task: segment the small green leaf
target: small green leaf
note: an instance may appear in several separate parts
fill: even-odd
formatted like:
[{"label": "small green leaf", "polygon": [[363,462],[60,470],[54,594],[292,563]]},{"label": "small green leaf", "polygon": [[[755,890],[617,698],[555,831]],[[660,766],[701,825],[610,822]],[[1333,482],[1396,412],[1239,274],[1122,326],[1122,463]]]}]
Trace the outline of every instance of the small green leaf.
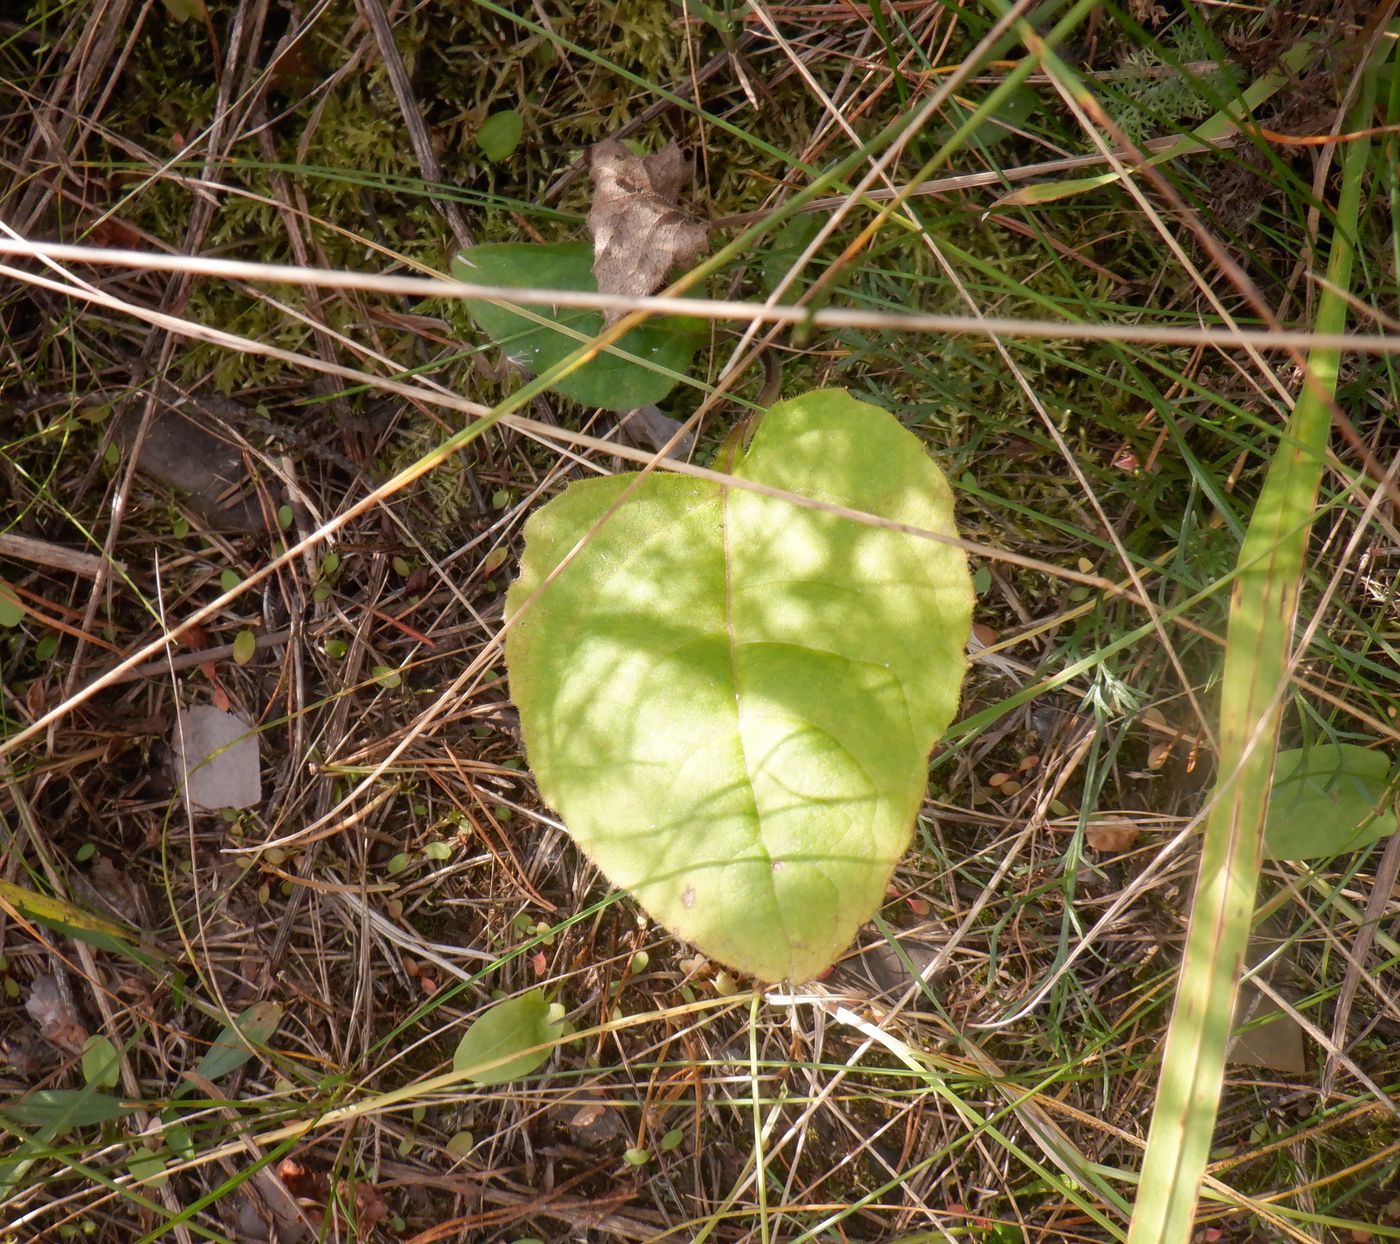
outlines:
[{"label": "small green leaf", "polygon": [[555,1041],[558,1036],[558,1025],[550,1022],[550,1006],[541,990],[533,990],[526,994],[497,1003],[473,1023],[461,1040],[454,1054],[453,1070],[466,1073],[469,1079],[484,1085],[501,1084],[524,1077],[546,1062],[551,1054],[551,1048],[531,1049]]},{"label": "small green leaf", "polygon": [[46,662],[52,659],[58,650],[60,643],[60,637],[52,632],[41,637],[35,648],[35,658],[41,662]]},{"label": "small green leaf", "polygon": [[1264,832],[1264,852],[1270,858],[1296,860],[1333,857],[1370,844],[1396,831],[1396,813],[1386,804],[1394,793],[1389,789],[1390,759],[1381,752],[1350,744],[1320,744],[1311,747],[1281,752],[1277,755]]},{"label": "small green leaf", "polygon": [[714,986],[717,994],[722,997],[734,997],[740,992],[740,986],[733,976],[727,971],[722,970],[714,977]]},{"label": "small green leaf", "polygon": [[220,579],[221,591],[225,593],[232,592],[241,584],[242,580],[241,576],[235,571],[231,569],[226,569],[221,572]]},{"label": "small green leaf", "polygon": [[380,685],[389,689],[399,688],[402,681],[401,675],[398,670],[382,665],[377,664],[372,667],[372,675]]},{"label": "small green leaf", "polygon": [[341,561],[340,556],[334,552],[328,552],[320,563],[319,575],[324,580],[328,580],[334,577],[338,571]]},{"label": "small green leaf", "polygon": [[185,539],[188,535],[190,531],[190,525],[187,519],[178,514],[172,521],[172,533],[176,539],[181,540]]},{"label": "small green leaf", "polygon": [[411,574],[413,569],[411,565],[407,560],[400,556],[396,556],[391,559],[392,567],[397,575],[402,578],[408,578]]},{"label": "small green leaf", "polygon": [[[834,961],[874,912],[905,849],[926,790],[928,755],[957,710],[973,601],[966,557],[957,547],[706,480],[660,474],[612,476],[574,484],[530,517],[519,577],[508,593],[506,656],[529,761],[545,800],[560,813],[571,836],[613,883],[630,891],[653,917],[707,955],[766,981],[809,979]],[[745,480],[883,517],[915,530],[954,536],[951,491],[921,442],[892,415],[836,389],[778,404],[763,419],[731,473]],[[597,528],[626,489],[633,495]]]},{"label": "small green leaf", "polygon": [[163,1123],[162,1134],[166,1145],[172,1153],[186,1160],[194,1155],[194,1143],[189,1127],[177,1118]]},{"label": "small green leaf", "polygon": [[95,856],[97,849],[96,844],[91,842],[84,842],[75,853],[75,860],[78,862],[86,862]]},{"label": "small green leaf", "polygon": [[125,1105],[113,1097],[87,1089],[78,1090],[56,1089],[52,1090],[36,1090],[0,1104],[0,1115],[22,1127],[53,1127],[56,1131],[111,1121],[131,1112],[137,1107]]},{"label": "small green leaf", "polygon": [[475,1145],[473,1133],[469,1131],[459,1131],[452,1136],[445,1145],[447,1152],[455,1157],[465,1157]]},{"label": "small green leaf", "polygon": [[[824,220],[815,213],[800,213],[787,221],[773,236],[768,248],[760,254],[758,265],[761,287],[765,293],[771,293],[783,282],[821,228]],[[783,298],[783,302],[790,303],[810,285],[810,268],[787,285]]]},{"label": "small green leaf", "polygon": [[120,1053],[106,1036],[94,1035],[86,1039],[82,1048],[81,1063],[84,1080],[89,1085],[108,1088],[117,1086],[120,1070]]},{"label": "small green leaf", "polygon": [[0,628],[13,628],[19,626],[25,615],[25,611],[13,589],[4,581],[0,579]]},{"label": "small green leaf", "polygon": [[673,1128],[664,1134],[658,1146],[661,1151],[668,1152],[677,1148],[684,1141],[684,1133],[682,1128]]},{"label": "small green leaf", "polygon": [[425,856],[432,860],[443,861],[450,859],[452,855],[452,848],[446,841],[435,840],[427,843],[423,848]]},{"label": "small green leaf", "polygon": [[512,155],[520,143],[523,133],[523,119],[519,112],[512,109],[491,114],[481,126],[477,135],[478,145],[488,160],[494,163],[500,162]]},{"label": "small green leaf", "polygon": [[178,22],[193,20],[203,20],[207,17],[206,0],[163,0],[164,6],[167,12],[172,19]]},{"label": "small green leaf", "polygon": [[283,530],[290,529],[293,524],[294,518],[294,513],[292,507],[288,504],[282,504],[277,511],[277,520],[279,528]]},{"label": "small green leaf", "polygon": [[280,1024],[284,1008],[276,1002],[260,1002],[248,1007],[224,1028],[201,1060],[196,1070],[198,1075],[210,1081],[217,1081],[243,1065],[261,1048],[265,1046]]},{"label": "small green leaf", "polygon": [[343,659],[348,651],[348,645],[344,640],[337,638],[330,638],[325,641],[324,648],[326,655],[332,659],[337,660]]},{"label": "small green leaf", "polygon": [[240,665],[246,665],[251,661],[256,652],[256,637],[251,629],[244,629],[239,631],[234,640],[232,650],[233,660]]},{"label": "small green leaf", "polygon": [[151,1154],[144,1150],[139,1150],[127,1163],[128,1169],[138,1180],[145,1181],[145,1186],[155,1188],[163,1187],[168,1179],[165,1162],[161,1157]]},{"label": "small green leaf", "polygon": [[646,1148],[630,1147],[623,1153],[623,1159],[629,1166],[638,1167],[644,1165],[651,1159],[651,1152]]},{"label": "small green leaf", "polygon": [[[634,357],[604,351],[556,382],[554,390],[584,405],[623,411],[660,401],[688,371],[693,358],[704,338],[703,326],[692,320],[660,316],[629,332],[612,348]],[[466,299],[465,307],[477,326],[511,358],[537,376],[555,366],[603,330],[602,312],[534,306],[517,311],[484,300]],[[592,245],[585,243],[543,245],[507,243],[476,246],[461,253],[452,263],[452,274],[461,281],[504,288],[525,287],[596,292]],[[652,369],[647,363],[669,370],[674,376]]]},{"label": "small green leaf", "polygon": [[386,870],[389,875],[397,875],[405,871],[411,863],[411,857],[406,853],[396,853],[385,863]]},{"label": "small green leaf", "polygon": [[699,18],[707,22],[722,34],[727,35],[732,33],[735,28],[735,22],[729,16],[701,0],[684,0],[683,6],[684,10],[689,16]]},{"label": "small green leaf", "polygon": [[974,573],[972,579],[973,591],[980,596],[985,594],[991,586],[992,580],[990,569],[984,566],[978,568]]}]

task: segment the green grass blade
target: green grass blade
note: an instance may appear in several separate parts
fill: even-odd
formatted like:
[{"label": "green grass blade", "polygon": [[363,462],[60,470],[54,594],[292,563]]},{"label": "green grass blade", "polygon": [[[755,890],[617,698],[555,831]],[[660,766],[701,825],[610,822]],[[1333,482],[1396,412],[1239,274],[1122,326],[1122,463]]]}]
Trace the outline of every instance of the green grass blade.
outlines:
[{"label": "green grass blade", "polygon": [[[1243,92],[1238,102],[1214,114],[1191,132],[1149,158],[1129,173],[1162,164],[1184,155],[1203,151],[1238,131],[1241,121],[1287,84],[1289,73],[1296,72],[1314,53],[1313,42],[1304,38],[1280,57],[1280,69],[1263,75]],[[1122,176],[1116,171],[1083,178],[1033,184],[1013,191],[999,198],[991,205],[992,209],[1049,204],[1111,184]]]},{"label": "green grass blade", "polygon": [[[1241,548],[1231,603],[1221,698],[1219,778],[1206,830],[1186,949],[1128,1244],[1185,1244],[1192,1236],[1196,1203],[1215,1125],[1236,988],[1252,919],[1261,838],[1281,717],[1281,690],[1285,681],[1309,527],[1321,479],[1330,425],[1329,400],[1336,387],[1339,354],[1318,349],[1309,359],[1312,383],[1301,394],[1272,461]],[[1369,144],[1362,138],[1344,148],[1342,184],[1327,271],[1329,284],[1319,296],[1316,330],[1327,334],[1344,326]],[[1346,129],[1360,130],[1371,124],[1375,71],[1368,73]]]}]

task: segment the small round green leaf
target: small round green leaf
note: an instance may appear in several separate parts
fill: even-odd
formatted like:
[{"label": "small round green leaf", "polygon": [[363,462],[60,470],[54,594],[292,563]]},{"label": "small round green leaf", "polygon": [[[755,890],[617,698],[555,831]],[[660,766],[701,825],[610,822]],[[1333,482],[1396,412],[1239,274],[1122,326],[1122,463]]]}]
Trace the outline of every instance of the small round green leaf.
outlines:
[{"label": "small round green leaf", "polygon": [[100,1087],[115,1087],[119,1081],[120,1055],[113,1043],[106,1036],[94,1035],[88,1037],[82,1046],[81,1063],[84,1081],[89,1085]]},{"label": "small round green leaf", "polygon": [[672,1128],[664,1134],[659,1143],[659,1148],[664,1152],[669,1152],[680,1146],[684,1139],[684,1131],[680,1128]]},{"label": "small round green leaf", "polygon": [[623,1159],[628,1165],[636,1167],[642,1166],[650,1160],[651,1156],[650,1151],[644,1148],[630,1147],[623,1153]]},{"label": "small round green leaf", "polygon": [[508,110],[495,113],[488,117],[479,129],[477,136],[478,145],[488,160],[494,163],[505,160],[514,153],[523,135],[523,118],[516,110]]},{"label": "small round green leaf", "polygon": [[164,1186],[168,1179],[165,1160],[143,1149],[138,1149],[136,1154],[128,1162],[128,1169],[134,1177],[148,1187],[157,1188]]},{"label": "small round green leaf", "polygon": [[25,616],[25,611],[11,587],[0,579],[0,628],[13,628],[18,626]]},{"label": "small round green leaf", "polygon": [[[702,326],[692,321],[663,316],[628,332],[610,351],[601,353],[554,384],[557,392],[584,405],[624,411],[657,402],[685,375],[704,336]],[[535,375],[544,373],[602,331],[603,317],[599,311],[532,306],[518,311],[480,300],[466,299],[466,309],[477,326],[512,359]],[[593,249],[589,243],[561,244],[489,244],[469,248],[454,259],[451,272],[460,281],[504,288],[523,287],[597,292],[597,284],[592,271]]]},{"label": "small round green leaf", "polygon": [[[501,1084],[524,1077],[547,1061],[552,1051],[547,1046],[559,1037],[559,1025],[551,1021],[550,1006],[541,990],[532,990],[528,994],[500,1001],[474,1022],[460,1041],[453,1058],[454,1070],[466,1073],[471,1080],[484,1085]],[[543,1044],[546,1048],[532,1049]]]},{"label": "small round green leaf", "polygon": [[239,631],[235,637],[232,648],[232,655],[235,662],[240,665],[246,665],[251,661],[256,652],[256,638],[252,630],[244,629]]},{"label": "small round green leaf", "polygon": [[241,584],[242,580],[241,576],[232,569],[225,569],[220,576],[220,586],[223,593],[232,592]]},{"label": "small round green leaf", "polygon": [[[637,489],[518,618],[505,641],[511,689],[540,793],[560,813],[574,840],[615,884],[630,891],[653,917],[708,955],[766,981],[807,980],[830,964],[877,909],[925,794],[928,755],[957,710],[973,601],[966,556],[947,544],[706,480],[656,473],[639,482],[629,475],[577,482],[529,519],[520,577],[507,596],[512,619],[628,487]],[[732,471],[738,477],[938,534],[954,536],[951,491],[920,441],[887,412],[828,389],[775,406]]]},{"label": "small round green leaf", "polygon": [[1351,744],[1320,744],[1311,747],[1281,752],[1277,755],[1264,835],[1264,853],[1271,858],[1293,860],[1330,858],[1370,844],[1394,832],[1397,824],[1390,781],[1391,761],[1385,753]]}]

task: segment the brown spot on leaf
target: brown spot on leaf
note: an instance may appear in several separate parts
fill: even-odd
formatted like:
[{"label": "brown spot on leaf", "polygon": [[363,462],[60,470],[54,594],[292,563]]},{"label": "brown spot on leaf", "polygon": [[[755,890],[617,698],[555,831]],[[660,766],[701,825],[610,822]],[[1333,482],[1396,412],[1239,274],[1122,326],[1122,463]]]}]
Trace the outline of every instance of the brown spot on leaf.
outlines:
[{"label": "brown spot on leaf", "polygon": [[[588,227],[594,242],[594,272],[600,292],[643,297],[660,288],[673,268],[690,266],[705,250],[708,226],[690,219],[676,206],[679,195],[692,170],[674,141],[660,151],[640,158],[615,139],[594,145],[590,154],[590,171],[594,186],[594,200],[588,216]],[[604,318],[611,323],[624,313],[608,310]]]}]

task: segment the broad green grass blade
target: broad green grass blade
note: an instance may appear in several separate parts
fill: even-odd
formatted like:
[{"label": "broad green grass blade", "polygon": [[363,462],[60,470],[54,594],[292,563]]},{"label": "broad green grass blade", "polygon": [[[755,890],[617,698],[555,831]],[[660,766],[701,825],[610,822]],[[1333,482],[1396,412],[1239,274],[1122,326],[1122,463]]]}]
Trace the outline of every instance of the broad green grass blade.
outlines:
[{"label": "broad green grass blade", "polygon": [[[1330,424],[1329,397],[1335,390],[1340,356],[1334,351],[1314,351],[1309,359],[1312,382],[1300,396],[1273,459],[1240,552],[1231,605],[1221,697],[1219,777],[1206,829],[1187,943],[1128,1244],[1185,1244],[1192,1236],[1197,1198],[1214,1130],[1236,990],[1251,923],[1264,824],[1281,716],[1280,688],[1284,685],[1308,534],[1322,474]],[[1345,328],[1354,243],[1369,152],[1368,140],[1360,139],[1344,147],[1342,184],[1328,265],[1328,283],[1320,296],[1315,328],[1322,334]],[[1375,68],[1368,72],[1346,129],[1359,131],[1370,125],[1375,92]]]}]

